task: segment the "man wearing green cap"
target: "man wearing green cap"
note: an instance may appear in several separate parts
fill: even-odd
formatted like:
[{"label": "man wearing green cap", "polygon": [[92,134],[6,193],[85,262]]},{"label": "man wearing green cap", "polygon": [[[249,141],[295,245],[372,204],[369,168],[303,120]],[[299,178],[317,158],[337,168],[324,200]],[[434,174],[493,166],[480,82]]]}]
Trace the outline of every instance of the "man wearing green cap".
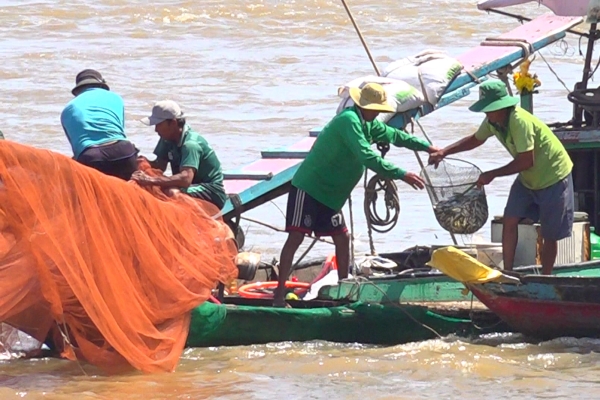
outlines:
[{"label": "man wearing green cap", "polygon": [[305,235],[313,233],[317,236],[331,236],[334,243],[337,264],[338,278],[343,279],[347,277],[350,263],[349,238],[341,210],[366,168],[370,169],[386,178],[402,180],[416,189],[424,189],[424,183],[418,175],[404,170],[383,159],[370,146],[376,142],[383,142],[417,151],[426,151],[430,154],[439,150],[427,142],[402,131],[388,126],[375,118],[382,112],[395,112],[394,108],[388,104],[386,92],[380,84],[370,83],[361,88],[352,88],[349,93],[355,105],[339,113],[323,128],[309,153],[294,176],[288,198],[286,218],[286,229],[288,237],[281,253],[279,269],[279,284],[274,297],[274,305],[279,306],[284,305],[284,285],[291,271],[293,258]]},{"label": "man wearing green cap", "polygon": [[562,144],[549,127],[536,117],[518,106],[519,98],[508,96],[505,84],[496,80],[489,80],[480,85],[479,98],[469,109],[475,112],[484,112],[486,117],[477,132],[441,150],[430,155],[429,163],[437,166],[444,157],[476,148],[484,143],[489,137],[494,136],[499,140],[514,158],[511,162],[502,167],[482,173],[477,182],[480,186],[489,184],[497,177],[519,174],[512,186],[504,212],[502,237],[504,270],[512,270],[518,237],[518,225],[521,220],[526,218],[540,223],[542,236],[544,240],[542,251],[542,274],[551,274],[556,258],[558,240],[571,236],[574,214],[574,198],[571,172],[573,164],[568,154]]}]

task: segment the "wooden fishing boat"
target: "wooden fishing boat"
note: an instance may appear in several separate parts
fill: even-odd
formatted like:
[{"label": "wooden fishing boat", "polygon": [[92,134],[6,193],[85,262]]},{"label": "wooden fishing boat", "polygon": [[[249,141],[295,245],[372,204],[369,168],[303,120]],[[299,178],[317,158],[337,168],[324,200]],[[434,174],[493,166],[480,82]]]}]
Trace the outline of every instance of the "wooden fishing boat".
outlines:
[{"label": "wooden fishing boat", "polygon": [[568,277],[533,275],[509,274],[519,279],[519,284],[501,283],[469,284],[468,286],[478,299],[510,326],[513,330],[535,338],[544,339],[551,339],[564,336],[573,337],[600,337],[600,277]]},{"label": "wooden fishing boat", "polygon": [[424,306],[383,304],[326,302],[321,301],[301,302],[292,308],[274,308],[265,303],[261,306],[232,304],[219,305],[208,302],[195,309],[192,313],[192,320],[187,345],[191,347],[227,346],[261,344],[272,342],[321,340],[345,343],[358,343],[384,345],[390,345],[430,339],[451,334],[469,335],[477,331],[469,319],[452,317],[437,313]]},{"label": "wooden fishing boat", "polygon": [[[335,301],[345,300],[353,302],[384,303],[419,303],[470,302],[473,298],[471,294],[465,292],[465,284],[433,269],[427,273],[409,274],[404,275],[384,277],[375,277],[355,282],[351,280],[341,282],[334,286],[324,286],[319,291],[318,299]],[[600,259],[587,262],[556,266],[553,271],[553,276],[560,277],[600,277]],[[522,276],[537,275],[541,274],[541,266],[516,267],[515,272]]]},{"label": "wooden fishing boat", "polygon": [[[358,343],[384,345],[391,345],[430,339],[452,334],[467,336],[494,331],[503,331],[503,326],[497,317],[485,309],[471,310],[464,305],[445,307],[428,304],[382,302],[384,303],[341,300],[289,300],[290,308],[273,308],[270,300],[248,299],[226,296],[224,305],[207,302],[193,310],[187,345],[193,347],[263,344],[271,342],[320,340],[347,343]],[[424,283],[413,279],[409,284],[413,287],[411,292],[433,297],[434,293],[429,291],[432,286],[429,282]],[[475,312],[478,324],[473,324],[469,315]],[[480,328],[481,325],[494,328]],[[438,299],[443,297],[437,292]]]},{"label": "wooden fishing boat", "polygon": [[[495,308],[488,309],[485,301],[480,302],[465,290],[464,284],[438,272],[421,272],[377,278],[344,281],[334,286],[325,286],[320,289],[317,298],[311,301],[293,300],[288,301],[292,308],[273,308],[269,299],[250,299],[229,296],[224,298],[224,305],[207,302],[193,310],[188,345],[194,347],[261,344],[272,342],[322,340],[340,342],[353,342],[382,345],[393,345],[451,335],[470,337],[493,332],[507,332],[520,331],[507,320],[499,318]],[[558,279],[571,276],[592,277],[600,283],[600,260],[572,265],[556,266],[555,273]],[[540,272],[538,266],[518,267],[516,274],[527,276]]]}]

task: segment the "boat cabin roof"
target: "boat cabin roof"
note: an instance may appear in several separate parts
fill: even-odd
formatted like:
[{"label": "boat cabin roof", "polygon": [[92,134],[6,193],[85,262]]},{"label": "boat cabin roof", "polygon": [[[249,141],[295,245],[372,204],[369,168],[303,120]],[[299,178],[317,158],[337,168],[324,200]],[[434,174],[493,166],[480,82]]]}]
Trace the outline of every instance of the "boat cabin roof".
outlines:
[{"label": "boat cabin roof", "polygon": [[590,0],[511,0],[486,0],[484,1],[480,1],[477,6],[479,10],[488,10],[497,8],[501,8],[528,3],[534,2],[546,7],[552,11],[555,14],[559,16],[586,16],[590,4]]}]

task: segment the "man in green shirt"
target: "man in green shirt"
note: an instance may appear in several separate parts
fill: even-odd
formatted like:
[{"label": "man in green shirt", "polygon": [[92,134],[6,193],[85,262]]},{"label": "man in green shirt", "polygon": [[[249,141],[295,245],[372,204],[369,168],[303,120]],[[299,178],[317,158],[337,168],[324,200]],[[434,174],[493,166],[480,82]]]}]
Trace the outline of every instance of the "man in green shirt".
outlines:
[{"label": "man in green shirt", "polygon": [[551,274],[556,258],[558,240],[571,236],[574,214],[574,198],[571,172],[573,164],[563,145],[547,125],[525,110],[517,106],[519,98],[508,96],[505,84],[496,80],[489,80],[480,85],[479,100],[470,107],[470,111],[486,113],[486,117],[477,132],[431,155],[428,163],[437,165],[445,156],[473,149],[483,144],[489,137],[494,136],[502,143],[514,159],[505,166],[482,173],[477,182],[480,186],[489,184],[497,177],[519,174],[512,186],[504,213],[502,238],[504,270],[512,270],[518,237],[518,224],[522,219],[527,218],[540,223],[542,236],[544,240],[542,251],[542,273]]},{"label": "man in green shirt", "polygon": [[164,172],[168,164],[171,163],[172,176],[151,177],[141,171],[136,171],[131,179],[143,186],[149,186],[156,185],[171,193],[178,190],[193,197],[211,202],[220,209],[225,205],[226,197],[223,182],[223,175],[220,162],[214,151],[205,139],[198,133],[192,130],[190,126],[186,124],[185,116],[180,107],[176,102],[169,100],[156,102],[153,108],[151,116],[140,121],[149,126],[154,126],[160,138],[154,152],[157,157],[155,161],[150,162],[151,166]]},{"label": "man in green shirt", "polygon": [[403,180],[416,189],[424,189],[424,183],[418,175],[404,170],[379,156],[370,146],[376,142],[382,142],[419,151],[436,152],[438,149],[429,145],[426,141],[389,126],[375,119],[382,112],[396,111],[387,103],[386,94],[382,86],[377,84],[367,84],[362,89],[352,88],[349,93],[356,106],[344,110],[330,121],[322,130],[306,158],[300,166],[292,181],[292,187],[288,196],[286,222],[287,240],[282,250],[279,268],[279,284],[275,293],[274,304],[281,307],[284,303],[284,285],[290,274],[293,258],[305,235],[314,232],[316,236],[331,236],[335,245],[335,249],[339,280],[348,277],[349,261],[349,237],[341,210],[366,168],[370,169],[386,178]]}]

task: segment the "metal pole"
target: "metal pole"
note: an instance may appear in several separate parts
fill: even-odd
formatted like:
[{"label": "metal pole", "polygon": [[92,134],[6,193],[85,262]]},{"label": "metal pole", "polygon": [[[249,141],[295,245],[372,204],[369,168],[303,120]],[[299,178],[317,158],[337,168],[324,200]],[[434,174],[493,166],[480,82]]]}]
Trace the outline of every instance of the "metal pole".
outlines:
[{"label": "metal pole", "polygon": [[[590,77],[591,69],[591,60],[593,56],[594,44],[595,40],[598,38],[597,33],[597,23],[592,23],[590,27],[585,60],[584,65],[582,80],[580,83],[575,85],[575,90],[583,90],[587,89],[588,82]],[[580,126],[582,121],[582,115],[583,109],[577,105],[574,104],[573,109],[574,115],[573,121],[576,126]]]}]

